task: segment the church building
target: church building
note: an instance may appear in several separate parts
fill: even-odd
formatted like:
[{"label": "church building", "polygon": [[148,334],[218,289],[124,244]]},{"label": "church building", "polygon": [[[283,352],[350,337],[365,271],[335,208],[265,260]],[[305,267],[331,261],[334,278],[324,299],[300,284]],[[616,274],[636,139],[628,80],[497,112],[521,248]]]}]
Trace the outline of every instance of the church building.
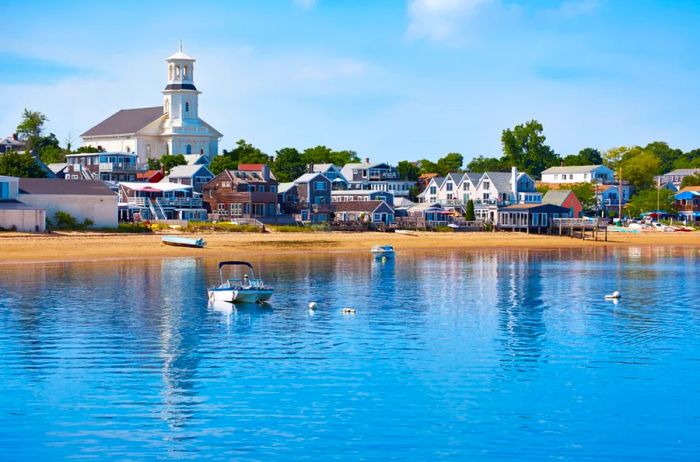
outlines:
[{"label": "church building", "polygon": [[194,59],[183,53],[181,43],[179,51],[166,59],[168,79],[163,94],[163,106],[120,110],[81,135],[84,146],[100,147],[109,152],[137,153],[140,163],[144,163],[150,158],[159,158],[164,154],[202,154],[210,160],[218,154],[218,142],[223,135],[199,117],[198,108],[198,96],[201,92],[194,85]]}]

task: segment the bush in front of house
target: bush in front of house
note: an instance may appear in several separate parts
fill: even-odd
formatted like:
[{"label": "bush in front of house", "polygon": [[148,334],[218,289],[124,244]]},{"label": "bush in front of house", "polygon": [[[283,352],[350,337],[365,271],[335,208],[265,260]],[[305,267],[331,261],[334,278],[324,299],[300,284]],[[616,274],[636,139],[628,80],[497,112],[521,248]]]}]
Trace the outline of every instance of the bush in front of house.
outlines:
[{"label": "bush in front of house", "polygon": [[63,211],[58,211],[54,213],[53,220],[47,220],[47,227],[52,230],[64,230],[68,231],[79,230],[85,230],[94,225],[93,221],[87,218],[82,222],[80,222],[74,217],[68,213]]},{"label": "bush in front of house", "polygon": [[212,231],[219,232],[244,232],[259,233],[263,231],[258,226],[245,224],[235,224],[227,222],[198,222],[190,221],[186,227],[182,229],[188,232]]}]

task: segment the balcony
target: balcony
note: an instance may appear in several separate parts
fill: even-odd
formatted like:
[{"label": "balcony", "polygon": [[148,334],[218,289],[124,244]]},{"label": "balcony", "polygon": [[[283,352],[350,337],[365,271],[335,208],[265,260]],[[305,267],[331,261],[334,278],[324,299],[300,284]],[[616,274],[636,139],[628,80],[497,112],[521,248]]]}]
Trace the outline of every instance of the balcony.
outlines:
[{"label": "balcony", "polygon": [[136,165],[132,163],[120,162],[109,162],[107,163],[99,163],[99,172],[127,171],[137,171],[138,169]]},{"label": "balcony", "polygon": [[370,171],[368,174],[368,180],[371,181],[394,180],[399,180],[400,178],[398,172],[382,171]]},{"label": "balcony", "polygon": [[174,198],[157,198],[156,201],[161,207],[168,208],[202,208],[202,199],[198,197],[197,198],[183,197],[178,197]]}]

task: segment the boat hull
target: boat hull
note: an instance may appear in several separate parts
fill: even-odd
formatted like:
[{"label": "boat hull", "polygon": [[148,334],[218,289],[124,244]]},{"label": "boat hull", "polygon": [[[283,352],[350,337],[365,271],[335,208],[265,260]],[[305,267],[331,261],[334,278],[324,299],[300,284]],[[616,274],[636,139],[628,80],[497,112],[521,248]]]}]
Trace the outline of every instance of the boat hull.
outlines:
[{"label": "boat hull", "polygon": [[263,302],[269,300],[273,294],[273,289],[243,289],[221,288],[209,289],[209,300],[213,302],[245,303],[252,303]]}]

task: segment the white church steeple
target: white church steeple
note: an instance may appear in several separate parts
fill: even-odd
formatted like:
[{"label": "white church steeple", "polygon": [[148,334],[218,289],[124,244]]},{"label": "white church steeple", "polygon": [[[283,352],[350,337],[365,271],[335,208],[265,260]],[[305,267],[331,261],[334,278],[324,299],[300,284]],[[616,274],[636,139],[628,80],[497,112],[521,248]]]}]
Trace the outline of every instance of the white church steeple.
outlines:
[{"label": "white church steeple", "polygon": [[168,114],[174,126],[182,125],[184,121],[198,118],[198,96],[200,93],[196,88],[193,81],[194,65],[195,59],[185,54],[182,50],[182,43],[180,40],[179,47],[179,51],[172,55],[166,59],[168,75],[167,85],[163,91],[164,97],[163,111]]}]

